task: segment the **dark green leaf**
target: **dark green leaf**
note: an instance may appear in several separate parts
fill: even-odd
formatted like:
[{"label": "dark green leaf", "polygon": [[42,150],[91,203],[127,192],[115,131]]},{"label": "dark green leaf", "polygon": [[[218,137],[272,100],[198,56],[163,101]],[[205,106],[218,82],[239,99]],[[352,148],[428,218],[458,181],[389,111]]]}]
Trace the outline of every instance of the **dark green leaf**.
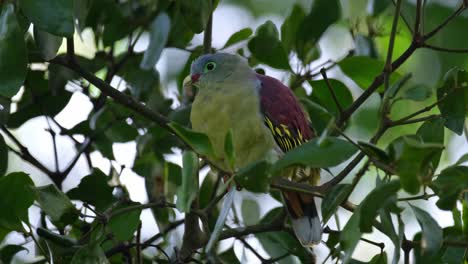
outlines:
[{"label": "dark green leaf", "polygon": [[233,247],[228,250],[223,252],[224,253],[219,254],[219,258],[224,262],[222,263],[226,263],[233,264],[240,263],[238,259],[235,254],[234,249]]},{"label": "dark green leaf", "polygon": [[409,81],[413,74],[409,73],[405,75],[400,79],[398,80],[393,84],[391,85],[385,93],[384,97],[387,98],[391,99],[395,97],[399,92],[402,87]]},{"label": "dark green leaf", "polygon": [[8,148],[2,135],[0,133],[0,177],[2,177],[5,173],[8,167]]},{"label": "dark green leaf", "polygon": [[201,33],[205,28],[208,22],[210,14],[212,11],[212,0],[195,0],[191,1],[181,1],[181,12],[185,21],[187,26],[195,33]]},{"label": "dark green leaf", "polygon": [[442,116],[446,119],[445,124],[446,127],[459,135],[463,133],[464,124],[465,118],[468,113],[468,72],[465,71],[458,68],[453,68],[444,77],[444,82],[442,86],[437,89],[438,106]]},{"label": "dark green leaf", "polygon": [[35,27],[34,28],[34,37],[36,44],[38,48],[41,53],[43,59],[47,61],[53,59],[56,55],[62,43],[63,38],[51,34],[45,31],[43,31]]},{"label": "dark green leaf", "polygon": [[167,42],[170,30],[171,22],[169,16],[163,12],[158,15],[150,25],[150,36],[149,45],[145,53],[142,61],[140,65],[141,68],[147,70],[151,69],[155,66],[158,61],[162,51],[164,48]]},{"label": "dark green leaf", "polygon": [[38,227],[36,231],[37,231],[37,235],[42,238],[64,247],[71,247],[77,245],[78,245],[78,241],[67,236],[58,234],[58,233],[52,231],[41,227]]},{"label": "dark green leaf", "polygon": [[349,184],[339,184],[335,186],[325,195],[325,196],[322,202],[321,210],[322,212],[323,223],[327,223],[330,218],[336,211],[339,205],[344,202],[345,199],[349,196],[352,186]]},{"label": "dark green leaf", "polygon": [[85,26],[86,19],[91,6],[93,0],[81,0],[79,1],[73,1],[74,7],[74,12],[75,26],[77,31],[80,36]]},{"label": "dark green leaf", "polygon": [[104,134],[106,135],[108,139],[115,143],[120,142],[126,142],[135,140],[135,139],[138,135],[136,128],[130,125],[124,120],[120,121],[111,123],[113,124],[109,128],[105,130]]},{"label": "dark green leaf", "polygon": [[278,172],[283,169],[292,165],[302,165],[314,168],[325,168],[335,166],[350,158],[358,150],[355,146],[349,142],[338,138],[328,137],[319,145],[319,139],[316,138],[305,143],[300,146],[293,149],[286,153],[283,158],[278,161],[274,166],[274,171]]},{"label": "dark green leaf", "polygon": [[110,263],[106,257],[106,256],[103,250],[99,244],[94,242],[95,243],[90,243],[86,244],[79,249],[74,255],[71,261],[71,264],[106,264]]},{"label": "dark green leaf", "polygon": [[359,141],[358,143],[361,147],[366,153],[366,154],[371,156],[376,159],[383,162],[389,162],[390,160],[390,158],[388,154],[383,150],[376,146],[372,144],[367,142]]},{"label": "dark green leaf", "polygon": [[405,91],[402,96],[405,99],[407,99],[415,101],[423,101],[431,97],[433,92],[431,88],[431,87],[428,86],[423,84],[419,84],[405,90]]},{"label": "dark green leaf", "polygon": [[377,214],[379,209],[384,206],[388,203],[396,202],[396,193],[400,188],[400,181],[391,181],[391,182],[383,184],[373,189],[366,197],[360,205],[360,228],[362,232],[372,232],[372,227]]},{"label": "dark green leaf", "polygon": [[[113,215],[109,221],[108,226],[114,237],[116,239],[120,241],[127,241],[132,238],[134,233],[137,229],[139,225],[140,221],[140,216],[142,209],[140,208],[138,209],[134,209],[128,212],[114,216]],[[116,207],[113,211],[115,212],[119,210],[125,210],[125,208],[133,207],[142,205],[139,203],[129,203],[128,205]]]},{"label": "dark green leaf", "polygon": [[178,210],[186,213],[190,211],[191,206],[192,202],[195,198],[198,191],[198,181],[197,183],[198,175],[198,158],[197,154],[192,151],[184,151],[182,158],[183,165],[182,170],[182,183],[177,192],[177,201],[176,205]]},{"label": "dark green leaf", "polygon": [[90,204],[96,207],[97,210],[101,212],[105,210],[115,199],[113,195],[112,196],[113,189],[108,183],[109,179],[100,169],[95,169],[91,174],[82,178],[79,185],[75,188],[67,192],[70,199],[79,200]]},{"label": "dark green leaf", "polygon": [[[352,57],[348,57],[339,62],[338,64],[343,72],[355,82],[359,87],[363,89],[367,89],[374,80],[375,77],[379,75],[382,71],[384,67],[384,62],[379,60],[368,57],[362,56],[356,56]],[[391,75],[390,81],[393,83],[402,77],[396,72]],[[383,86],[378,90],[383,92]]]},{"label": "dark green leaf", "polygon": [[[311,96],[312,100],[318,103],[325,108],[337,118],[338,118],[339,114],[339,109],[336,104],[330,91],[324,79],[320,80],[314,81],[309,81],[309,82],[313,89],[312,95]],[[350,106],[353,101],[353,98],[348,88],[340,81],[333,79],[329,79],[331,86],[342,109],[345,109]]]},{"label": "dark green leaf", "polygon": [[31,118],[42,115],[54,116],[62,110],[70,100],[72,94],[64,89],[66,81],[62,83],[64,87],[60,88],[56,87],[58,90],[53,90],[48,86],[52,84],[52,79],[56,72],[51,70],[52,64],[49,68],[49,83],[45,78],[45,73],[42,71],[29,71],[28,74],[24,89],[25,89],[20,101],[17,105],[17,111],[11,115],[8,121],[8,127],[14,128],[18,127]]},{"label": "dark green leaf", "polygon": [[340,235],[340,242],[341,246],[344,250],[345,256],[342,263],[348,263],[350,260],[356,246],[359,241],[362,234],[360,230],[360,213],[359,208],[353,212],[353,214],[344,227]]},{"label": "dark green leaf", "polygon": [[290,51],[296,48],[298,33],[299,28],[303,20],[306,15],[302,8],[299,4],[295,4],[291,13],[285,20],[281,27],[281,39],[284,46],[287,51]]},{"label": "dark green leaf", "polygon": [[36,196],[36,200],[39,204],[42,210],[49,216],[51,220],[56,226],[60,227],[64,227],[69,224],[73,223],[77,218],[79,213],[67,196],[56,187],[57,186],[53,184],[39,187],[34,187],[33,190]]},{"label": "dark green leaf", "polygon": [[191,146],[196,152],[204,156],[210,157],[214,157],[214,150],[211,143],[209,139],[206,135],[201,133],[195,132],[176,123],[172,122],[169,125],[175,133]]},{"label": "dark green leaf", "polygon": [[251,36],[253,32],[251,28],[245,28],[236,32],[232,35],[230,37],[227,41],[223,48],[224,49],[238,43],[247,39]]},{"label": "dark green leaf", "polygon": [[257,224],[260,218],[260,209],[258,203],[254,200],[246,198],[242,202],[241,210],[242,214],[242,218],[246,226]]},{"label": "dark green leaf", "polygon": [[208,205],[212,198],[213,192],[217,190],[213,189],[215,188],[216,180],[217,182],[218,178],[217,174],[211,171],[210,171],[205,178],[200,188],[199,199],[200,208],[204,208]]},{"label": "dark green leaf", "polygon": [[454,165],[460,165],[468,161],[468,153],[466,153],[460,157]]},{"label": "dark green leaf", "polygon": [[[420,136],[423,142],[430,143],[434,143],[444,145],[444,121],[441,117],[436,119],[428,120],[423,123],[419,128],[416,134]],[[442,149],[435,153],[434,152],[434,156],[432,160],[432,166],[431,170],[434,171],[437,169],[440,159],[442,153]]]},{"label": "dark green leaf", "polygon": [[53,0],[43,0],[39,1],[33,0],[19,0],[20,6],[24,14],[33,22],[35,27],[58,36],[69,37],[73,37],[74,30],[73,13],[73,1]]},{"label": "dark green leaf", "polygon": [[28,222],[28,208],[33,204],[34,196],[30,190],[30,186],[34,186],[34,184],[28,175],[22,172],[14,172],[0,178],[0,191],[1,195],[0,204],[0,208],[6,213],[0,214],[0,228],[5,229],[8,231],[13,230],[22,231],[23,229],[21,222],[22,221]]},{"label": "dark green leaf", "polygon": [[310,12],[303,20],[296,35],[299,43],[297,50],[300,58],[306,58],[305,54],[315,45],[323,34],[328,28],[328,27],[340,19],[340,5],[338,0],[318,0],[313,2],[312,8]]},{"label": "dark green leaf", "polygon": [[451,210],[456,206],[456,202],[459,197],[461,192],[468,187],[468,167],[464,166],[455,166],[453,167],[449,167],[445,169],[441,172],[437,178],[433,183],[433,186],[439,198],[437,202],[438,207],[444,210]]},{"label": "dark green leaf", "polygon": [[432,173],[429,169],[432,164],[433,157],[443,149],[443,145],[431,143],[423,143],[420,137],[416,136],[403,136],[395,140],[390,144],[389,149],[390,156],[393,157],[397,174],[400,176],[401,184],[404,190],[415,195],[419,190],[420,184],[431,178]]},{"label": "dark green leaf", "polygon": [[[389,237],[393,243],[396,249],[401,247],[402,237],[399,236],[402,235],[404,228],[403,223],[399,218],[399,235],[395,230],[395,228],[390,213],[389,209],[385,207],[386,208],[381,208],[379,211],[380,221],[382,225],[382,229],[383,233]],[[393,255],[392,262],[394,264],[398,264],[398,262],[400,258],[400,250],[395,250]]]},{"label": "dark green leaf", "polygon": [[388,7],[392,2],[391,0],[371,0],[372,2],[372,14],[375,16],[377,16],[387,9]]},{"label": "dark green leaf", "polygon": [[421,227],[422,231],[421,247],[424,255],[432,255],[438,252],[442,245],[443,236],[443,232],[437,221],[432,218],[430,214],[423,210],[417,207],[410,205]]},{"label": "dark green leaf", "polygon": [[11,244],[3,246],[0,250],[0,262],[5,263],[11,263],[12,260],[15,255],[19,252],[25,250],[29,252],[29,250],[22,246]]},{"label": "dark green leaf", "polygon": [[271,164],[265,160],[261,160],[248,165],[246,167],[242,168],[236,173],[235,178],[238,183],[243,187],[248,190],[252,192],[260,192],[265,193],[269,191],[269,186],[271,178],[270,169],[271,171]]},{"label": "dark green leaf", "polygon": [[4,125],[7,123],[10,116],[10,100],[6,98],[1,98],[0,96],[0,125]]},{"label": "dark green leaf", "polygon": [[0,8],[0,28],[3,28],[0,32],[0,58],[0,80],[1,86],[0,91],[0,95],[6,97],[12,97],[18,92],[25,79],[27,71],[27,59],[26,46],[24,41],[23,34],[18,23],[15,14],[13,4],[3,4]]},{"label": "dark green leaf", "polygon": [[312,126],[317,133],[318,134],[322,134],[322,133],[326,128],[330,122],[330,120],[335,117],[326,109],[320,105],[312,101],[307,98],[300,98],[300,100],[305,109],[309,115],[311,122]]},{"label": "dark green leaf", "polygon": [[272,67],[282,69],[288,69],[290,68],[287,54],[282,44],[278,38],[278,32],[275,26],[271,21],[268,21],[263,24],[257,28],[255,36],[249,41],[248,46],[249,49],[255,57],[255,58],[264,63]]}]

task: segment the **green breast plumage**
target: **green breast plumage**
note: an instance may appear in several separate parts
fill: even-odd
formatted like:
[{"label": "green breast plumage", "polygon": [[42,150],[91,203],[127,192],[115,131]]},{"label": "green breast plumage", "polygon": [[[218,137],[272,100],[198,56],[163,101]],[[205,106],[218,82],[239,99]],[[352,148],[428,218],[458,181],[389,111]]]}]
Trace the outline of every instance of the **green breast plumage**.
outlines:
[{"label": "green breast plumage", "polygon": [[275,159],[276,148],[276,144],[273,137],[268,129],[264,124],[264,119],[260,111],[259,100],[255,88],[245,86],[256,85],[252,82],[242,85],[241,87],[227,84],[225,83],[217,89],[213,87],[200,89],[192,106],[191,116],[192,128],[196,131],[201,132],[207,135],[214,147],[216,154],[219,158],[213,162],[224,169],[229,169],[228,163],[224,158],[224,147],[225,137],[229,130],[232,130],[234,149],[236,156],[236,168],[241,168],[252,162],[263,159]]}]

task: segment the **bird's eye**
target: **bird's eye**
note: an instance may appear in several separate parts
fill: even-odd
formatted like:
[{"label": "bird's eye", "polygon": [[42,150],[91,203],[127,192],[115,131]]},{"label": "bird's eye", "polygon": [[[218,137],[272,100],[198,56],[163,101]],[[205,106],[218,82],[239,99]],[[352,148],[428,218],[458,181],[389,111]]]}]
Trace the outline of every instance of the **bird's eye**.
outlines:
[{"label": "bird's eye", "polygon": [[216,63],[212,62],[209,62],[205,64],[204,72],[206,72],[214,70],[216,67]]}]

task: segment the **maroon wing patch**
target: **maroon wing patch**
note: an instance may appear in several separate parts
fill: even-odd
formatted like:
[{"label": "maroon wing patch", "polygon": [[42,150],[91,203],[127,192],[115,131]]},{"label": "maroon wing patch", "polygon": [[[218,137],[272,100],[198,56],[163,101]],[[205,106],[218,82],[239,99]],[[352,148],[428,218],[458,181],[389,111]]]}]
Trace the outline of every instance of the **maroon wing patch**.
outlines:
[{"label": "maroon wing patch", "polygon": [[261,110],[265,118],[265,123],[272,133],[277,143],[284,152],[285,152],[299,145],[313,137],[313,132],[309,127],[307,118],[298,101],[290,89],[275,78],[263,75],[257,74],[257,78],[261,81],[261,87],[259,91],[260,95]]}]

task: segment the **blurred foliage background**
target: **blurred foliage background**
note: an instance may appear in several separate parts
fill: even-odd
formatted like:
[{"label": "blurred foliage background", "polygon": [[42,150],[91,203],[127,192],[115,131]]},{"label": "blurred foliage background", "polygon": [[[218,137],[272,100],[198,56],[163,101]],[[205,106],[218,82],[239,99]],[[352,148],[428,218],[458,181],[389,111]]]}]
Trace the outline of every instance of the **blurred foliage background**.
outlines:
[{"label": "blurred foliage background", "polygon": [[[0,209],[0,263],[175,263],[179,262],[268,263],[309,263],[316,259],[318,263],[468,263],[468,202],[467,133],[465,122],[468,106],[468,17],[466,1],[430,0],[303,0],[293,1],[271,0],[160,0],[0,0]],[[291,183],[294,188],[320,196],[324,233],[323,242],[312,251],[303,248],[291,232],[277,188],[288,188],[288,183],[271,180],[268,163],[255,164],[235,176],[244,188],[236,193],[232,207],[222,207],[226,186],[221,180],[221,176],[193,153],[208,154],[209,144],[204,137],[188,130],[191,96],[181,87],[192,61],[203,53],[217,51],[236,53],[245,57],[256,71],[278,78],[290,87],[301,101],[321,139],[327,142],[340,142],[334,152],[308,161],[292,160],[311,166],[327,165],[322,172],[321,189]],[[303,157],[325,152],[323,145],[314,143],[296,151]],[[225,225],[215,229],[216,219],[227,213]],[[207,246],[208,239],[217,236],[220,242]],[[245,180],[244,176],[255,174],[255,182]]]}]

